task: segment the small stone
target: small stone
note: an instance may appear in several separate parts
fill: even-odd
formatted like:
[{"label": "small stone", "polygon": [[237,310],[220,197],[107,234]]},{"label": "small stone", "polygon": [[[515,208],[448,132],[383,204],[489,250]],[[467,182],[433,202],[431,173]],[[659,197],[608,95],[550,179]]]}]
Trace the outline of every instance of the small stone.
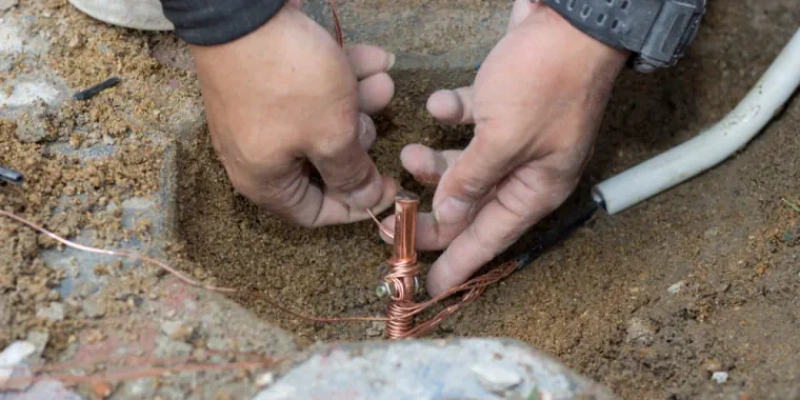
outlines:
[{"label": "small stone", "polygon": [[170,336],[171,336],[181,327],[182,323],[179,321],[165,321],[161,323],[161,330],[165,335]]},{"label": "small stone", "polygon": [[715,227],[709,229],[704,232],[704,236],[707,238],[709,238],[716,237],[719,233],[719,229]]},{"label": "small stone", "polygon": [[26,341],[34,345],[35,347],[35,354],[41,356],[49,340],[49,335],[47,332],[35,331],[29,331],[26,337]]},{"label": "small stone", "polygon": [[703,367],[707,372],[712,373],[716,371],[719,371],[722,367],[719,361],[718,361],[714,359],[708,359],[703,362]]},{"label": "small stone", "polygon": [[669,286],[667,290],[670,295],[674,295],[680,292],[683,287],[686,283],[684,281],[680,281],[676,283],[670,286]]},{"label": "small stone", "polygon": [[499,393],[512,388],[518,385],[522,382],[522,378],[517,372],[510,369],[495,365],[479,364],[472,367],[472,370],[477,376],[481,382],[483,387],[490,392]]},{"label": "small stone", "polygon": [[104,316],[106,312],[104,304],[98,302],[97,299],[88,299],[83,302],[83,312],[87,318],[99,318]]},{"label": "small stone", "polygon": [[729,376],[730,375],[726,372],[722,371],[717,371],[712,374],[712,375],[711,379],[718,383],[719,384],[724,384],[727,380]]},{"label": "small stone", "polygon": [[183,324],[175,330],[169,337],[174,340],[185,342],[190,342],[195,336],[198,328],[194,325],[188,324]]},{"label": "small stone", "polygon": [[261,375],[256,379],[255,383],[257,387],[262,388],[272,384],[274,381],[274,374],[270,372],[268,372]]},{"label": "small stone", "polygon": [[156,388],[156,383],[154,378],[148,377],[129,381],[124,383],[117,397],[124,398],[151,398],[155,392]]},{"label": "small stone", "polygon": [[133,295],[133,292],[129,289],[121,289],[115,296],[116,300],[124,301],[128,299],[129,297]]},{"label": "small stone", "polygon": [[37,318],[46,319],[52,321],[63,321],[65,313],[64,310],[64,305],[61,303],[51,303],[46,307],[40,307],[37,309],[36,316]]},{"label": "small stone", "polygon": [[0,0],[0,12],[4,11],[14,6],[18,3],[18,0]]},{"label": "small stone", "polygon": [[657,331],[651,322],[637,317],[633,317],[628,321],[627,334],[627,342],[641,342],[646,344],[652,342],[653,336]]},{"label": "small stone", "polygon": [[[0,365],[8,367],[16,366],[21,363],[32,354],[34,354],[36,350],[35,345],[31,343],[22,341],[16,341],[3,350],[0,354]],[[0,388],[3,388],[13,373],[13,369],[9,368],[0,368]]]},{"label": "small stone", "polygon": [[366,335],[369,337],[374,337],[381,336],[384,332],[385,327],[385,323],[381,321],[373,321],[372,326],[366,329]]}]

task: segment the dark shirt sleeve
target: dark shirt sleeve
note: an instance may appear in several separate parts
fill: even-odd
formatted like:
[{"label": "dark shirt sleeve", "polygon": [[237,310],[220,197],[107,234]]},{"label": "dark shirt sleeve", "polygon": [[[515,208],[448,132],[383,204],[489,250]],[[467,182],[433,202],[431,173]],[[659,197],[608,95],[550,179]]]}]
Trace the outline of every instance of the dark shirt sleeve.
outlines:
[{"label": "dark shirt sleeve", "polygon": [[223,44],[239,38],[255,30],[270,20],[284,6],[285,0],[160,0],[165,16],[174,24],[176,36],[193,45],[210,45]]}]

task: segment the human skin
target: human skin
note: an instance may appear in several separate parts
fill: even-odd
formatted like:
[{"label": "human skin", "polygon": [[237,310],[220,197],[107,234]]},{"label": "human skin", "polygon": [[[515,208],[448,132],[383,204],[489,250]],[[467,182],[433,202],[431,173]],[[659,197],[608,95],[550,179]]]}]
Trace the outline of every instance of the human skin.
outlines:
[{"label": "human skin", "polygon": [[[420,251],[445,250],[432,266],[427,279],[427,291],[433,296],[464,282],[479,268],[505,250],[536,223],[564,202],[574,190],[591,155],[601,120],[616,79],[624,67],[628,54],[602,44],[579,31],[546,5],[525,0],[516,0],[506,34],[488,55],[471,86],[434,92],[427,102],[428,111],[442,123],[474,125],[474,137],[465,149],[437,151],[419,144],[407,145],[400,154],[403,165],[412,174],[425,179],[440,177],[433,201],[433,212],[419,216],[416,244]],[[387,219],[383,222],[392,228],[393,220]]]},{"label": "human skin", "polygon": [[[419,215],[416,243],[420,251],[445,250],[429,271],[426,288],[432,296],[465,281],[480,267],[506,249],[534,224],[562,204],[574,189],[591,154],[606,103],[629,54],[611,48],[583,34],[547,6],[527,0],[515,0],[507,32],[485,59],[472,86],[434,92],[427,102],[427,110],[442,123],[474,125],[474,137],[464,150],[438,150],[410,143],[399,155],[405,168],[417,178],[440,177],[433,201],[433,212]],[[298,0],[292,0],[269,22],[250,34],[220,46],[190,46],[195,61],[214,146],[236,190],[263,208],[299,225],[313,227],[349,223],[368,218],[368,209],[376,213],[389,209],[399,188],[393,179],[381,175],[365,151],[374,141],[377,133],[369,115],[377,113],[391,101],[395,86],[387,73],[395,57],[378,47],[362,45],[341,49],[327,31],[303,14]],[[315,169],[322,178],[320,183],[310,177]],[[383,222],[392,230],[394,221],[390,216]]]}]

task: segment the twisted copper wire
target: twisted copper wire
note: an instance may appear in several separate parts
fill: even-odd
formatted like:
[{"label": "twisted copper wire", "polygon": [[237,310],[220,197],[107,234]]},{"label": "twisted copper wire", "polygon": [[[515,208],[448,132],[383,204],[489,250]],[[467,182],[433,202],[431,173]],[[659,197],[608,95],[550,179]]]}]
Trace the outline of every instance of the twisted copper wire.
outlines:
[{"label": "twisted copper wire", "polygon": [[413,298],[416,288],[415,282],[419,273],[417,262],[417,254],[415,246],[417,210],[420,198],[416,195],[402,190],[395,198],[395,228],[392,258],[386,262],[392,268],[383,279],[391,289],[391,302],[387,307],[387,316],[389,320],[386,326],[386,338],[395,339],[407,336],[407,332],[413,329],[413,315],[403,316],[404,310],[413,305]]},{"label": "twisted copper wire", "polygon": [[406,262],[389,263],[392,267],[391,272],[385,276],[384,280],[393,285],[396,291],[392,296],[392,301],[387,307],[387,316],[389,319],[386,324],[386,337],[390,339],[399,339],[407,336],[407,333],[413,329],[413,315],[410,315],[405,311],[410,307],[416,304],[412,301],[415,288],[414,278],[419,274],[419,269],[416,261],[411,262],[405,261]]}]

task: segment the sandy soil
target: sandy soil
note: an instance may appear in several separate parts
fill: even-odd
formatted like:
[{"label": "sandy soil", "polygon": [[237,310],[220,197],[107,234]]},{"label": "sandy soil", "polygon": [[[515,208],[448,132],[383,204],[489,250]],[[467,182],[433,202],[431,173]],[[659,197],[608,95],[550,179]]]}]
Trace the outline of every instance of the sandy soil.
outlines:
[{"label": "sandy soil", "polygon": [[[794,382],[800,378],[798,332],[800,214],[784,204],[782,198],[800,202],[800,105],[795,98],[782,115],[745,151],[718,168],[614,218],[603,215],[523,271],[491,289],[480,300],[445,322],[434,336],[507,336],[521,339],[561,359],[567,365],[632,399],[749,398],[798,398]],[[203,267],[191,273],[212,276],[221,284],[263,290],[299,310],[324,315],[378,315],[386,305],[374,296],[378,265],[390,255],[371,222],[314,230],[297,229],[266,215],[235,194],[204,135],[192,141],[184,141],[180,151],[179,228],[184,254]],[[510,255],[535,241],[537,233],[574,210],[586,198],[589,186],[693,136],[698,130],[722,117],[749,89],[796,28],[800,13],[791,0],[749,1],[717,0],[710,3],[708,19],[689,55],[677,68],[644,77],[628,72],[621,79],[607,114],[595,156],[575,197],[513,248]],[[85,104],[68,103],[49,119],[46,140],[64,141],[77,146],[86,141],[121,140],[126,132],[136,136],[148,128],[161,127],[179,99],[198,95],[185,59],[159,53],[160,44],[175,42],[167,35],[108,30],[54,1],[54,17],[43,26],[57,39],[47,58],[75,87],[90,85],[115,74],[131,78],[131,85]],[[138,154],[135,147],[121,151],[117,161],[88,170],[75,167],[53,173],[67,161],[42,155],[42,145],[20,136],[17,125],[7,122],[0,126],[0,163],[22,170],[32,179],[25,193],[13,187],[0,187],[0,204],[68,234],[90,224],[108,224],[108,242],[120,240],[119,221],[113,215],[93,220],[84,216],[100,202],[153,191],[158,163],[137,168],[136,157],[153,160],[153,153]],[[398,97],[378,121],[380,135],[372,151],[382,170],[400,178],[404,186],[424,196],[426,209],[432,194],[403,173],[397,156],[403,145],[417,141],[438,148],[462,147],[471,138],[469,129],[438,126],[424,111],[425,98],[435,89],[468,83],[474,71],[396,71]],[[50,290],[59,278],[36,259],[37,236],[0,220],[0,237],[7,239],[0,251],[13,256],[0,262],[0,300],[0,309],[14,309],[14,330],[0,332],[0,347],[42,324],[33,320],[39,302],[60,300]],[[380,338],[383,329],[379,323],[313,324],[289,318],[255,298],[236,299],[262,317],[296,333],[305,342]],[[41,211],[76,189],[88,193],[90,201],[59,217]],[[69,341],[71,324],[51,324],[55,352]],[[72,134],[70,125],[75,117],[96,127],[88,133]],[[120,117],[121,108],[146,124],[136,127]],[[153,92],[147,88],[166,82],[174,83],[175,91]],[[727,382],[719,385],[710,378],[714,371],[728,372]],[[425,262],[435,261],[436,253],[422,255]],[[99,50],[105,45],[115,50],[111,55]],[[102,176],[106,185],[90,184]],[[162,64],[147,55],[151,50]]]}]

